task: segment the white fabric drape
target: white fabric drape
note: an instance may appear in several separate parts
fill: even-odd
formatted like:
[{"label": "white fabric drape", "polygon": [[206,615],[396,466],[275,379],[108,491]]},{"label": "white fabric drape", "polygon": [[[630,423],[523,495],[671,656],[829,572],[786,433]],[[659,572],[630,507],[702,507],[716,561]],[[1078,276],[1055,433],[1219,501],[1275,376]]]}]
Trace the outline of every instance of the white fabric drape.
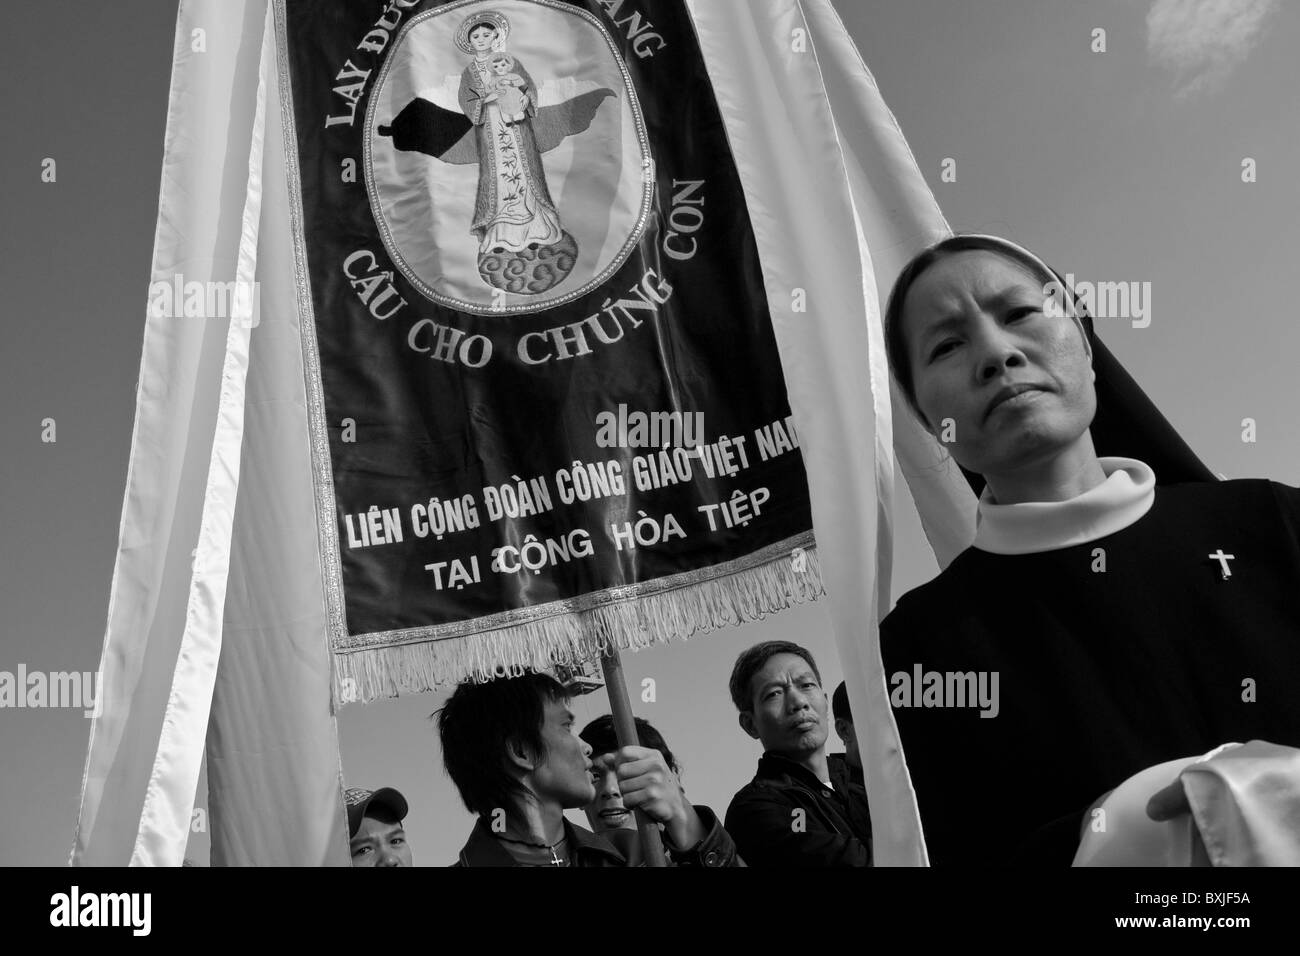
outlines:
[{"label": "white fabric drape", "polygon": [[[239,484],[253,305],[251,295],[247,301],[229,301],[224,322],[227,332],[216,421],[201,512],[199,535],[186,611],[186,621],[130,865],[180,866],[187,843],[221,648],[231,540]],[[247,175],[235,272],[235,289],[253,289],[261,211],[266,92],[274,51],[268,10],[259,52],[258,80],[247,163]],[[237,306],[247,305],[248,316],[234,315]]]},{"label": "white fabric drape", "polygon": [[[889,610],[894,452],[896,447],[926,529],[941,566],[971,543],[976,500],[957,469],[908,414],[893,415],[881,324],[880,297],[908,257],[949,230],[878,90],[827,0],[776,0],[756,5],[739,0],[690,0],[689,5],[743,184],[758,247],[788,391],[809,479],[813,518],[830,613],[866,769],[877,864],[921,865],[927,862],[914,796],[899,745],[879,651],[878,620]],[[794,310],[800,293],[806,297],[806,312]]]},{"label": "white fabric drape", "polygon": [[294,296],[273,23],[266,0],[183,0],[177,21],[152,276],[156,284],[260,284],[254,315],[147,315],[132,446],[101,668],[103,712],[92,724],[72,863],[86,865],[179,865],[184,854],[206,738],[214,863],[348,863],[334,722],[329,707],[329,660],[313,512],[301,352]]},{"label": "white fabric drape", "polygon": [[[1073,866],[1218,867],[1300,866],[1300,749],[1253,739],[1245,744],[1228,742],[1199,757],[1186,757],[1149,767],[1121,783],[1085,816],[1081,840]],[[1145,812],[1149,799],[1176,779],[1181,782],[1188,810],[1160,823],[1152,820]]]},{"label": "white fabric drape", "polygon": [[[134,429],[101,667],[103,712],[92,724],[72,863],[88,865],[124,865],[131,859],[168,705],[192,592],[197,586],[216,585],[211,575],[224,576],[224,563],[198,551],[228,343],[228,327],[219,321],[151,314],[146,317]],[[261,45],[265,29],[265,3],[183,3],[177,21],[152,276],[156,283],[232,281],[242,234]],[[173,794],[181,804],[195,795]],[[209,536],[203,546],[220,545]]]},{"label": "white fabric drape", "polygon": [[286,161],[283,90],[272,83],[267,90],[264,200],[258,262],[261,311],[249,373],[246,408],[245,459],[234,531],[222,653],[208,734],[207,759],[213,865],[350,866],[337,729],[330,702],[331,662],[314,498],[302,342],[296,288]]}]

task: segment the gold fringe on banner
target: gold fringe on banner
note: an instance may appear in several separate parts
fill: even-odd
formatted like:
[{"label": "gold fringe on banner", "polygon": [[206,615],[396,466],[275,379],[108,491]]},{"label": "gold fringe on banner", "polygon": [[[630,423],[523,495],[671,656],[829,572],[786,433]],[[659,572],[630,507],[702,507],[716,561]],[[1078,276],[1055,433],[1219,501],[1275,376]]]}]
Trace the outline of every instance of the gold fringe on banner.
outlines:
[{"label": "gold fringe on banner", "polygon": [[824,595],[817,548],[811,542],[741,571],[637,596],[619,597],[589,609],[520,622],[468,635],[335,651],[334,706],[427,691],[469,679],[480,681],[591,660],[612,648],[633,651],[720,628],[761,620],[767,615]]}]

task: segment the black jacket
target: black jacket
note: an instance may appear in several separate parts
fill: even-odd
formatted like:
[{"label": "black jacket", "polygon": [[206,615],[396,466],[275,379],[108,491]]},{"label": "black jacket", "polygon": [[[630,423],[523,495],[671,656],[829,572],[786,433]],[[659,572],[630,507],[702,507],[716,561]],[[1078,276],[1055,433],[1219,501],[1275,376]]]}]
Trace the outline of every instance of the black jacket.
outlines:
[{"label": "black jacket", "polygon": [[[637,831],[624,829],[609,831],[598,835],[565,819],[564,826],[572,865],[580,867],[632,867],[644,865]],[[671,865],[686,867],[732,867],[745,865],[738,857],[735,844],[713,812],[706,806],[696,805],[695,809],[708,834],[690,851],[675,851],[665,846]],[[483,867],[512,867],[521,865],[493,835],[480,817],[454,866]]]},{"label": "black jacket", "polygon": [[848,763],[847,754],[827,754],[828,765],[829,764],[838,762],[844,766],[851,782],[861,787],[865,788],[864,771],[860,768],[852,766]]},{"label": "black jacket", "polygon": [[[1300,490],[1267,480],[1238,479],[1158,485],[1149,511],[1128,526],[1086,542],[1026,554],[997,554],[970,546],[933,580],[903,596],[879,628],[885,675],[977,675],[998,677],[997,714],[944,692],[939,708],[919,699],[921,682],[890,697],[932,865],[1070,867],[1087,811],[1099,797],[1146,768],[1235,741],[1256,739],[1300,747],[1300,599]],[[1214,553],[1236,554],[1226,579]],[[1244,701],[1242,679],[1251,678],[1254,697]],[[1105,573],[1096,573],[1099,553],[1105,554]]]},{"label": "black jacket", "polygon": [[852,781],[847,763],[841,759],[828,759],[828,770],[834,790],[826,788],[809,770],[786,758],[766,752],[760,760],[755,778],[735,795],[726,814],[726,828],[735,841],[737,849],[749,866],[818,867],[863,867],[872,865],[871,826],[865,788]]}]

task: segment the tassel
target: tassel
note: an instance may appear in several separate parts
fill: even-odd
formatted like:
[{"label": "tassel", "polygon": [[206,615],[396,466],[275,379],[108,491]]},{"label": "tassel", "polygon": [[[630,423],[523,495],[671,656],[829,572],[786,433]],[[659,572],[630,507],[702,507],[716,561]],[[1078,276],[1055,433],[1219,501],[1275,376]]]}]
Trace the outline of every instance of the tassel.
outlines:
[{"label": "tassel", "polygon": [[811,542],[803,549],[807,564],[797,571],[788,549],[773,560],[727,575],[592,608],[524,622],[465,636],[335,652],[333,706],[429,691],[469,679],[482,681],[591,660],[612,648],[629,652],[720,628],[759,620],[788,607],[817,599],[824,593],[817,550]]}]

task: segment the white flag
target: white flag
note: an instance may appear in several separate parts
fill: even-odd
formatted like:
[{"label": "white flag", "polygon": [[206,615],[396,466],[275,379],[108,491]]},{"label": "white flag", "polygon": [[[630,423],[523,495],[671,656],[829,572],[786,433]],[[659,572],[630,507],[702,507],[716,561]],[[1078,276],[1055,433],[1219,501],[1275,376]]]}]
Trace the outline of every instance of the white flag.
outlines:
[{"label": "white flag", "polygon": [[311,486],[302,359],[295,303],[273,25],[266,0],[186,0],[177,24],[154,257],[132,447],[102,663],[103,713],[93,721],[72,863],[80,865],[181,865],[189,833],[206,739],[213,864],[349,865],[335,725],[330,708],[330,663],[313,504],[300,490]]},{"label": "white flag", "polygon": [[[895,276],[910,257],[949,231],[900,130],[829,0],[692,0],[690,7],[743,181],[763,263],[790,401],[800,431],[829,608],[858,733],[872,815],[875,862],[882,865],[919,865],[926,862],[915,798],[902,756],[879,651],[878,621],[889,609],[895,448],[940,565],[945,565],[973,540],[975,499],[960,472],[902,405],[891,401],[881,322],[882,302]],[[791,312],[788,301],[801,289],[808,299],[806,313]]]}]

